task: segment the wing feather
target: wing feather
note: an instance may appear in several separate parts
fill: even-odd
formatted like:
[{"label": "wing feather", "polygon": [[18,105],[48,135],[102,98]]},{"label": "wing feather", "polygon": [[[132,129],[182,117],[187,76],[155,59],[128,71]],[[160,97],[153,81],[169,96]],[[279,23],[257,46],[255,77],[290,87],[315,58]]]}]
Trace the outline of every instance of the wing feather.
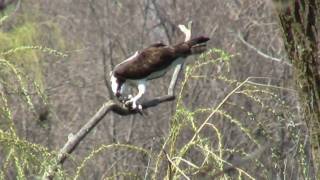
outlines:
[{"label": "wing feather", "polygon": [[152,47],[142,50],[140,53],[130,60],[122,63],[116,66],[114,70],[114,74],[117,78],[124,79],[132,79],[134,80],[139,79],[143,79],[155,72],[163,70],[167,68],[171,65],[172,62],[178,58],[175,53],[173,48],[167,46],[165,47]]}]

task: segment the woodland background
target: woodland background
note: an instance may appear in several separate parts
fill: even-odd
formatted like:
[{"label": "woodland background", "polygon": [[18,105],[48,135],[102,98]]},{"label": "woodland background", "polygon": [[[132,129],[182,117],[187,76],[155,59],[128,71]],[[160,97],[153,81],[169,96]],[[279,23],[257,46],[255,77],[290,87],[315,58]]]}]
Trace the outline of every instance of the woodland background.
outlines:
[{"label": "woodland background", "polygon": [[[210,50],[201,56],[189,58],[176,90],[177,97],[175,101],[164,103],[145,111],[145,116],[137,115],[120,116],[114,113],[108,113],[58,169],[55,175],[55,179],[244,179],[316,179],[316,163],[312,157],[312,148],[308,126],[304,120],[292,63],[286,52],[283,37],[284,32],[277,12],[278,6],[289,6],[287,1],[253,0],[135,0],[61,0],[57,1],[45,0],[12,1],[2,0],[0,4],[0,150],[0,179],[41,179],[53,164],[59,150],[64,145],[71,133],[77,132],[110,97],[106,85],[113,66],[127,58],[137,50],[159,41],[171,44],[183,41],[184,36],[176,26],[192,21],[192,36],[205,35],[211,38],[208,45]],[[144,99],[149,99],[166,94],[172,71],[164,77],[150,82]],[[197,132],[204,122],[204,127]]]}]

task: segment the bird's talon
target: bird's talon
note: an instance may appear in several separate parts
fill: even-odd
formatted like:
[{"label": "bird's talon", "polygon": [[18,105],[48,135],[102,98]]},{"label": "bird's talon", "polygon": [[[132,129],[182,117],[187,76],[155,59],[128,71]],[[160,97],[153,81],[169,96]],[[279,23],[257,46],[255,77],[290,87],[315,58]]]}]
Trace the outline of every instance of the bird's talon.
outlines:
[{"label": "bird's talon", "polygon": [[127,106],[131,104],[129,103],[133,103],[131,102],[133,101],[127,100],[123,103]]},{"label": "bird's talon", "polygon": [[129,108],[134,110],[135,108],[136,110],[137,105],[136,107],[136,103],[131,100],[128,100],[123,103]]},{"label": "bird's talon", "polygon": [[124,103],[125,102],[125,98],[122,96],[121,96],[117,99],[122,103]]},{"label": "bird's talon", "polygon": [[142,108],[143,109],[142,105],[138,104],[137,103],[132,101],[133,100],[128,100],[124,102],[125,106],[129,108],[131,110],[135,110],[141,112],[142,112]]}]

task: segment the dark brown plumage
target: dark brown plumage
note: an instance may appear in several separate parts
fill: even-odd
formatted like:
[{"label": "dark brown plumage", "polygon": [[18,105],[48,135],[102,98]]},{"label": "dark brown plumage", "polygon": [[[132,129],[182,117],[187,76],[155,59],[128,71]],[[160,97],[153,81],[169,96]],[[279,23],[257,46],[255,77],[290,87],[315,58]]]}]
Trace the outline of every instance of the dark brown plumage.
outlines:
[{"label": "dark brown plumage", "polygon": [[111,75],[111,84],[112,90],[117,97],[121,97],[125,90],[126,84],[130,84],[136,86],[139,92],[136,96],[132,97],[128,96],[129,100],[126,101],[125,104],[132,104],[132,109],[142,109],[141,105],[137,105],[138,99],[145,93],[147,81],[153,79],[158,78],[164,75],[171,67],[181,63],[190,55],[202,53],[206,50],[206,42],[210,39],[206,37],[200,36],[201,37],[194,38],[186,42],[183,42],[172,46],[168,46],[162,43],[155,43],[135,54],[123,62],[117,65],[114,69]]},{"label": "dark brown plumage", "polygon": [[[167,46],[162,43],[157,43],[152,45],[138,53],[133,59],[122,63],[116,66],[114,70],[114,76],[122,81],[128,79],[136,80],[146,78],[149,80],[148,78],[152,73],[161,71],[169,67],[173,62],[179,58],[185,58],[190,55],[195,54],[201,53],[206,50],[205,46],[199,45],[206,42],[210,39],[209,38],[201,36],[200,37],[194,38],[186,42],[180,43],[176,45],[172,46]],[[153,79],[153,77],[150,78]]]}]

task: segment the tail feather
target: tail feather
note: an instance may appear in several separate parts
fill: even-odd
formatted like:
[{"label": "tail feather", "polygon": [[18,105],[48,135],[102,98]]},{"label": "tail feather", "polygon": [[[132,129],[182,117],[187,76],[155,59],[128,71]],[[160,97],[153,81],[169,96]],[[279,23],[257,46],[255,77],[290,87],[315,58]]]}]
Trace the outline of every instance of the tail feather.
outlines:
[{"label": "tail feather", "polygon": [[175,52],[181,56],[188,56],[194,54],[199,54],[204,52],[207,50],[206,45],[205,43],[210,40],[208,37],[203,36],[199,36],[199,37],[194,38],[188,41],[178,44],[174,46]]},{"label": "tail feather", "polygon": [[204,36],[201,36],[194,38],[186,42],[190,47],[194,46],[198,44],[204,43],[210,40],[210,38]]},{"label": "tail feather", "polygon": [[199,54],[204,52],[208,49],[207,48],[205,43],[210,40],[208,37],[200,36],[195,38],[194,38],[187,42],[190,48],[191,52],[191,54]]}]

